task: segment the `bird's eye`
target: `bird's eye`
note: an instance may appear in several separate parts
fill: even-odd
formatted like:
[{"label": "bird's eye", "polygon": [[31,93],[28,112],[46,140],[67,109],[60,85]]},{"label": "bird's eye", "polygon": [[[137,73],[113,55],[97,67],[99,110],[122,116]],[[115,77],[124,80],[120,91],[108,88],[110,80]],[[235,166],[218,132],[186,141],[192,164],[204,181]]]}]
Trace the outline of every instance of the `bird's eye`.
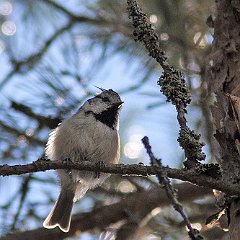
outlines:
[{"label": "bird's eye", "polygon": [[110,102],[109,98],[108,97],[104,97],[102,98],[103,102]]}]

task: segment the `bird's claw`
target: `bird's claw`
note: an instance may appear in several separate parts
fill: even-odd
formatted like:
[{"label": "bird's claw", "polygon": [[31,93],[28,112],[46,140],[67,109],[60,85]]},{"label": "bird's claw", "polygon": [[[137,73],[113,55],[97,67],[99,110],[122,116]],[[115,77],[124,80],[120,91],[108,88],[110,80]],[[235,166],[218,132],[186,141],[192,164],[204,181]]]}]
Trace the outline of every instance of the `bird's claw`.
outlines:
[{"label": "bird's claw", "polygon": [[63,163],[67,165],[68,165],[73,162],[72,161],[70,158],[69,158],[67,158],[63,160]]},{"label": "bird's claw", "polygon": [[95,176],[93,177],[98,178],[100,178],[100,173],[102,169],[105,165],[106,164],[102,161],[98,161],[96,164]]}]

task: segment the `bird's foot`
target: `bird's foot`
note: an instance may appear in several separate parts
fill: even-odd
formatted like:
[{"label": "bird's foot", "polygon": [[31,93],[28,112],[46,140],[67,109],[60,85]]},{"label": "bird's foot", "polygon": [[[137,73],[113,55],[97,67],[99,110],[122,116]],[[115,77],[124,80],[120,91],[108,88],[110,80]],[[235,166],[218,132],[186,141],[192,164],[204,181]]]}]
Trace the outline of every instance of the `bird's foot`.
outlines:
[{"label": "bird's foot", "polygon": [[[69,158],[67,158],[62,161],[64,165],[65,163],[67,167],[68,166],[72,163],[73,163],[71,159]],[[65,169],[66,173],[71,177],[72,177],[72,170],[70,169]]]},{"label": "bird's foot", "polygon": [[95,176],[93,177],[98,178],[100,178],[100,174],[103,167],[104,168],[105,167],[105,163],[102,161],[98,161],[96,164]]},{"label": "bird's foot", "polygon": [[72,161],[70,158],[69,158],[67,158],[63,160],[63,163],[67,165],[68,165],[73,162]]}]

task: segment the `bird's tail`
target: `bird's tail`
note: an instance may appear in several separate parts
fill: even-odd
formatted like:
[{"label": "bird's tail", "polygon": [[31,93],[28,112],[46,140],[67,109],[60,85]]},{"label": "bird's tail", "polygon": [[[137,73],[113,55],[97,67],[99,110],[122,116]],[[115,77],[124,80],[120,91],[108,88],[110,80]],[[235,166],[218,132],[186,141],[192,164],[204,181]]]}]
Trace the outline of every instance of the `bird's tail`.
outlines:
[{"label": "bird's tail", "polygon": [[67,189],[65,188],[63,189],[62,189],[58,198],[53,208],[43,223],[43,227],[50,229],[55,228],[57,225],[62,231],[67,232],[69,231],[71,218],[71,213],[73,205],[73,200],[76,192],[71,189]]}]

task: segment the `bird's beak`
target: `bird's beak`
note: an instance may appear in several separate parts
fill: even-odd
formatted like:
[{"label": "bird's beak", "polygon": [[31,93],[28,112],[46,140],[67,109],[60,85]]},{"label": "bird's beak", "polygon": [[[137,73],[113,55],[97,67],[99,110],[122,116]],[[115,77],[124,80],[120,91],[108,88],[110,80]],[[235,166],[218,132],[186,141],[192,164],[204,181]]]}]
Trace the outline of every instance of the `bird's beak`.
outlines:
[{"label": "bird's beak", "polygon": [[114,104],[116,105],[114,106],[118,106],[116,107],[121,108],[124,102],[122,101]]}]

